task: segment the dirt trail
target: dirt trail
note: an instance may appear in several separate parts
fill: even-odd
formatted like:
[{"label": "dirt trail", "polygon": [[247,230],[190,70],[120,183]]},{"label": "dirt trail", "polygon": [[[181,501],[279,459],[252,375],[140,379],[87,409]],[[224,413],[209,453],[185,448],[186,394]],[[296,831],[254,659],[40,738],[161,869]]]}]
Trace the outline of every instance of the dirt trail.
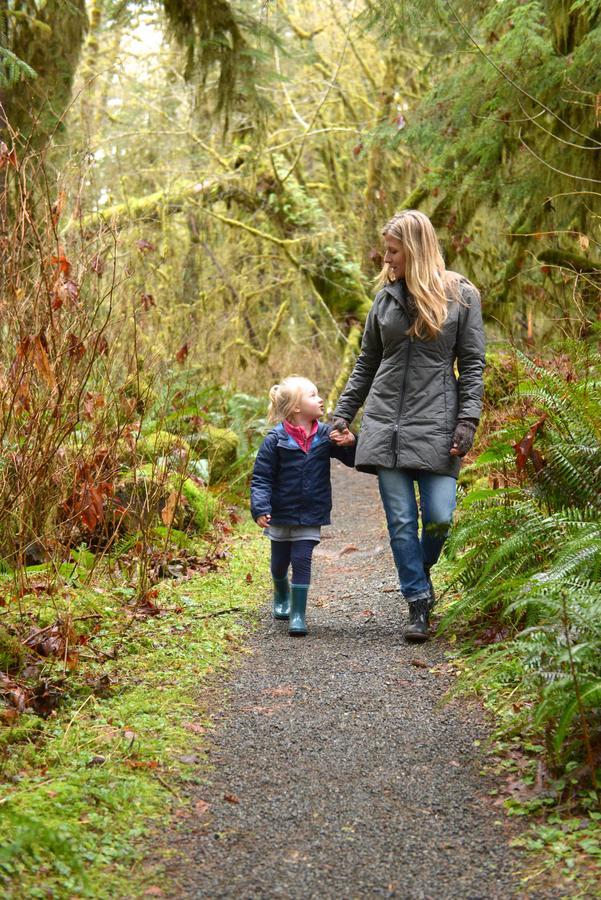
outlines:
[{"label": "dirt trail", "polygon": [[474,898],[556,897],[560,894],[522,893],[517,876],[520,860],[508,845],[508,825],[486,794],[492,783],[481,775],[482,751],[474,742],[486,739],[486,724],[473,704],[440,704],[449,682],[442,642],[410,647],[401,640],[406,613],[398,591],[375,479],[334,464],[334,522],[316,553],[306,638],[289,639],[285,623],[273,623],[267,603],[259,630],[250,638],[250,652],[232,672],[222,713],[218,714],[209,757],[214,768],[206,784],[194,789],[193,803],[209,802],[208,811],[186,822],[167,839],[176,854],[167,871],[177,886],[172,897],[223,898],[349,898],[396,897],[405,900]]}]

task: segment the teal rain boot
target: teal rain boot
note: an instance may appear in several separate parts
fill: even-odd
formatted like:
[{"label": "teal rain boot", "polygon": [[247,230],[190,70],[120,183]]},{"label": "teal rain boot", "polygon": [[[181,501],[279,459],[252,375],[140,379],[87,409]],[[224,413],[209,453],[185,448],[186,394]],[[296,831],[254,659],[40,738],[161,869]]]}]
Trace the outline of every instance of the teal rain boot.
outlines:
[{"label": "teal rain boot", "polygon": [[307,598],[309,587],[308,585],[297,585],[291,584],[291,600],[289,630],[290,636],[303,636],[307,634],[307,630],[305,618],[306,610]]},{"label": "teal rain boot", "polygon": [[274,586],[273,613],[275,620],[288,620],[290,613],[290,587],[287,576],[283,578],[273,578]]}]

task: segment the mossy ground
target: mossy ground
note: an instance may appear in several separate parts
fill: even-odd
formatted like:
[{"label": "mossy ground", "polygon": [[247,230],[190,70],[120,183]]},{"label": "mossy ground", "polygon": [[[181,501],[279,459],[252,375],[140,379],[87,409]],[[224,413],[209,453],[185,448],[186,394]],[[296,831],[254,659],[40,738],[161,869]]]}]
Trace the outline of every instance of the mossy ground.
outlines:
[{"label": "mossy ground", "polygon": [[143,837],[166,822],[181,798],[177,786],[203,776],[203,731],[211,725],[198,700],[203,679],[224,672],[266,590],[269,576],[268,546],[251,523],[236,529],[230,555],[219,572],[178,584],[164,583],[153,603],[163,611],[149,616],[128,603],[127,589],[79,591],[71,600],[79,616],[98,614],[102,618],[81,620],[81,624],[99,622],[80,654],[90,658],[70,674],[68,699],[46,720],[24,712],[11,727],[3,727],[6,754],[1,771],[0,820],[0,893],[8,898],[134,897],[141,894],[154,876],[142,862],[149,851]]}]

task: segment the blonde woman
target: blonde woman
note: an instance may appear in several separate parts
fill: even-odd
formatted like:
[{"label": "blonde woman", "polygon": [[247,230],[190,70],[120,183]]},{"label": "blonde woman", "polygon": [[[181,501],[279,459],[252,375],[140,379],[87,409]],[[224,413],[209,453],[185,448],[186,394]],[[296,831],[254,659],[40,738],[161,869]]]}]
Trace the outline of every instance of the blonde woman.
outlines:
[{"label": "blonde woman", "polygon": [[[485,358],[485,344],[479,292],[464,276],[446,270],[432,222],[420,211],[406,210],[394,216],[383,229],[385,252],[380,288],[367,318],[359,358],[334,411],[332,441],[341,440],[363,402],[365,406],[356,454],[356,468],[376,474],[387,520],[390,542],[402,593],[409,605],[409,624],[404,633],[406,641],[427,641],[430,611],[435,600],[429,572],[440,556],[456,504],[456,482],[462,458],[471,448],[481,412]],[[422,525],[420,538],[415,484],[418,488]]]}]

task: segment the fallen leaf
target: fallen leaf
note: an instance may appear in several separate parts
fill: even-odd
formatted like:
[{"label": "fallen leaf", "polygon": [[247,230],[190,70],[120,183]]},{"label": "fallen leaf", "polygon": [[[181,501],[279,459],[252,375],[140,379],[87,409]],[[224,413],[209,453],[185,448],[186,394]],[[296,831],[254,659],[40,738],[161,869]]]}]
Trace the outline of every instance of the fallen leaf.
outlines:
[{"label": "fallen leaf", "polygon": [[201,816],[205,814],[210,808],[210,804],[206,801],[202,800],[198,800],[195,804],[195,810],[197,815]]},{"label": "fallen leaf", "polygon": [[416,667],[421,668],[427,669],[428,667],[428,663],[423,660],[414,658],[410,660],[410,665],[412,665]]},{"label": "fallen leaf", "polygon": [[90,759],[86,765],[87,767],[91,767],[104,764],[106,757],[99,755],[95,755]]},{"label": "fallen leaf", "polygon": [[193,754],[188,755],[183,755],[178,757],[179,761],[185,764],[192,765],[198,763],[198,756]]},{"label": "fallen leaf", "polygon": [[338,554],[338,556],[341,556],[350,553],[358,551],[358,547],[357,547],[353,545],[346,545]]},{"label": "fallen leaf", "polygon": [[246,575],[246,582],[248,583],[252,583],[253,579],[253,577],[251,573],[249,571]]},{"label": "fallen leaf", "polygon": [[295,695],[296,688],[291,685],[286,686],[282,686],[271,689],[267,689],[263,692],[271,696],[287,696],[289,697]]},{"label": "fallen leaf", "polygon": [[229,794],[225,794],[223,799],[228,802],[234,804],[239,804],[240,800],[236,795],[227,793]]},{"label": "fallen leaf", "polygon": [[183,727],[187,730],[192,732],[196,734],[201,734],[205,733],[206,729],[203,725],[193,722],[187,722],[183,723]]}]

